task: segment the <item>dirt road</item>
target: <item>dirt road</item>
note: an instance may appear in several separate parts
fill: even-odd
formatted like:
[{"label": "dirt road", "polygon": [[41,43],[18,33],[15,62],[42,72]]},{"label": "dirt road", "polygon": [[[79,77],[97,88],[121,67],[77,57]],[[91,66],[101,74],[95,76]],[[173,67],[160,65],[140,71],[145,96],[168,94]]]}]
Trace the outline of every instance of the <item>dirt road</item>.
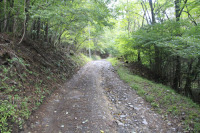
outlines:
[{"label": "dirt road", "polygon": [[150,105],[145,102],[142,98],[137,95],[135,91],[130,88],[127,84],[120,80],[110,63],[104,60],[94,61],[88,63],[69,81],[65,85],[59,89],[49,98],[46,101],[40,108],[30,119],[29,123],[27,127],[23,133],[69,133],[129,133],[167,133],[176,132],[172,125],[164,121],[160,115],[152,111]]}]

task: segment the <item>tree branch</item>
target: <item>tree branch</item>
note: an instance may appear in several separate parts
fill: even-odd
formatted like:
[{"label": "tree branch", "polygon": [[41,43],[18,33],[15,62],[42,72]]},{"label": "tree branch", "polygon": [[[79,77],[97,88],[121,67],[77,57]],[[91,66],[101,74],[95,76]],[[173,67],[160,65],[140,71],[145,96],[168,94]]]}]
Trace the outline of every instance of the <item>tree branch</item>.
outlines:
[{"label": "tree branch", "polygon": [[196,27],[198,25],[192,16],[189,12],[188,7],[187,9],[187,5],[186,7],[187,11],[183,11],[186,12],[188,14],[188,18],[195,24]]},{"label": "tree branch", "polygon": [[187,4],[187,0],[184,1],[184,6],[182,8],[179,13],[179,15],[180,17],[182,13],[184,8],[185,8],[186,4]]}]

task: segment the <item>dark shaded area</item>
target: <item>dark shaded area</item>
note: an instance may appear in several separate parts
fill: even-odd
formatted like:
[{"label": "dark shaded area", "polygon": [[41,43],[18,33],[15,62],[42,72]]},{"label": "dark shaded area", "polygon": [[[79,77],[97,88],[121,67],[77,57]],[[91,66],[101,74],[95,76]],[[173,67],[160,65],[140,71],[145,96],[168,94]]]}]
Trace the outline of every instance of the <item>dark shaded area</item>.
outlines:
[{"label": "dark shaded area", "polygon": [[130,63],[126,62],[128,68],[135,74],[148,79],[151,80],[158,82],[158,77],[152,70],[140,63],[136,62]]},{"label": "dark shaded area", "polygon": [[109,57],[109,53],[103,53],[105,54],[100,54],[100,57],[103,59],[105,59]]},{"label": "dark shaded area", "polygon": [[[165,85],[170,86],[168,80],[168,78],[166,77],[162,77],[158,75],[153,71],[144,65],[140,63],[136,62],[131,63],[127,62],[125,62],[127,67],[135,74],[150,80],[152,80],[158,83],[161,83]],[[193,101],[200,104],[200,88],[196,88],[196,87],[195,85],[192,89],[191,87],[191,93],[192,97],[191,97]],[[183,93],[183,88],[178,88],[177,92],[183,95],[185,95],[185,93]]]}]

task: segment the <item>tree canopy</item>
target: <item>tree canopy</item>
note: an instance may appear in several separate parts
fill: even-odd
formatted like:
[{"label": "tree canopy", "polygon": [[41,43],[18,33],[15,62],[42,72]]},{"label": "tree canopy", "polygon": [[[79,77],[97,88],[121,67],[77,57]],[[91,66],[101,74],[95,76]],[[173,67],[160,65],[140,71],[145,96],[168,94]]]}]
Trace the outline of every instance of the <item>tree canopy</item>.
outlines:
[{"label": "tree canopy", "polygon": [[199,41],[200,37],[199,24],[200,20],[199,18],[200,14],[199,9],[200,4],[199,1],[193,0],[161,0],[157,1],[147,0],[136,0],[134,1],[128,0],[126,1],[118,1],[118,3],[115,11],[117,12],[118,16],[116,22],[115,28],[111,30],[115,33],[114,44],[111,49],[115,50],[115,56],[122,57],[129,62],[136,62],[144,65],[151,69],[155,73],[155,77],[159,83],[160,82],[171,85],[174,89],[183,93],[188,96],[193,97],[192,90],[199,88],[200,56],[200,48]]}]

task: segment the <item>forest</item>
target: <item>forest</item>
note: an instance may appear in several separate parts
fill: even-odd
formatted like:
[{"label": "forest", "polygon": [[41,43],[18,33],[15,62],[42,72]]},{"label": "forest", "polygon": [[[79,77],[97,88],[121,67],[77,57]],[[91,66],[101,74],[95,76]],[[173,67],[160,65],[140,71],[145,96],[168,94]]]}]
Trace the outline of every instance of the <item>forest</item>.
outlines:
[{"label": "forest", "polygon": [[117,56],[122,56],[126,60],[130,62],[137,62],[142,64],[146,66],[155,73],[155,79],[159,82],[169,85],[175,90],[187,96],[195,98],[194,92],[199,90],[199,75],[200,69],[199,50],[199,28],[200,30],[199,23],[199,1],[180,0],[170,1],[172,0],[164,1],[165,0],[155,1],[150,0],[148,1],[130,1],[122,2],[120,7],[118,7],[119,12],[124,14],[118,26],[121,30],[115,42],[115,46],[117,46]]},{"label": "forest", "polygon": [[52,45],[67,52],[77,53],[78,52],[88,53],[89,50],[93,53],[109,53],[116,57],[120,57],[129,62],[137,62],[146,66],[155,73],[154,78],[159,82],[172,86],[174,89],[183,94],[190,97],[194,97],[192,92],[197,91],[200,86],[199,72],[200,62],[199,54],[200,49],[199,44],[200,29],[199,25],[200,5],[200,1],[196,0],[161,0],[157,1],[149,0],[137,0],[133,1],[129,0],[123,1],[106,1],[96,0],[86,1],[82,0],[70,1],[58,1],[48,0],[44,1],[28,0],[2,0],[0,4],[1,19],[0,24],[0,32],[6,32],[16,37],[20,38],[18,45],[22,42],[25,37],[31,38],[33,40],[39,40],[48,45]]},{"label": "forest", "polygon": [[[200,2],[195,0],[175,0],[145,1],[141,0],[135,1],[119,1],[114,7],[111,1],[92,1],[88,2],[79,0],[75,1],[54,1],[48,0],[44,1],[28,0],[16,0],[5,0],[0,2],[1,12],[0,32],[6,32],[11,33],[15,36],[21,36],[20,44],[24,37],[28,37],[34,40],[39,40],[67,51],[79,52],[77,51],[86,52],[89,46],[93,50],[91,51],[108,52],[116,56],[122,57],[130,62],[137,61],[149,67],[156,75],[159,82],[169,84],[178,91],[181,91],[188,95],[192,96],[191,89],[199,87],[199,66],[200,62],[199,57],[199,36],[200,28],[198,24],[200,11],[199,8]],[[108,33],[113,33],[112,35]]]},{"label": "forest", "polygon": [[[78,67],[76,63],[70,63],[71,59],[66,61],[69,64],[65,64],[64,59],[60,60],[52,65],[48,61],[52,58],[56,58],[65,56],[67,57],[82,54],[86,55],[90,58],[96,54],[104,58],[109,56],[117,59],[127,64],[131,65],[135,64],[144,67],[151,75],[150,79],[171,87],[178,93],[190,98],[195,102],[200,103],[200,27],[200,0],[0,0],[0,50],[4,49],[4,43],[8,44],[12,44],[12,49],[19,53],[25,43],[32,44],[36,44],[32,49],[41,54],[36,58],[44,67],[48,66],[52,66],[52,70],[58,73],[56,67],[58,67],[68,74],[72,71],[72,67]],[[5,71],[5,65],[18,61],[23,65],[19,68],[26,67],[28,73],[33,74],[28,70],[29,66],[16,56],[19,54],[12,54],[12,51],[7,54],[0,52],[0,75],[1,79],[0,88],[2,95],[5,88],[4,80],[6,83],[8,79],[3,74]],[[63,53],[58,55],[52,56],[45,55],[44,52],[53,53]],[[17,75],[21,78],[20,83],[25,84],[20,73],[23,71],[19,70]],[[7,131],[7,127],[0,124],[1,129]],[[15,91],[10,98],[14,100],[16,92]],[[8,73],[13,68],[10,65],[10,70],[6,69]],[[10,57],[16,57],[13,61]],[[37,66],[33,63],[36,71]],[[31,64],[29,58],[26,60]],[[57,78],[60,78],[60,71]],[[5,99],[0,95],[0,99]],[[12,75],[10,72],[8,75]]]}]

